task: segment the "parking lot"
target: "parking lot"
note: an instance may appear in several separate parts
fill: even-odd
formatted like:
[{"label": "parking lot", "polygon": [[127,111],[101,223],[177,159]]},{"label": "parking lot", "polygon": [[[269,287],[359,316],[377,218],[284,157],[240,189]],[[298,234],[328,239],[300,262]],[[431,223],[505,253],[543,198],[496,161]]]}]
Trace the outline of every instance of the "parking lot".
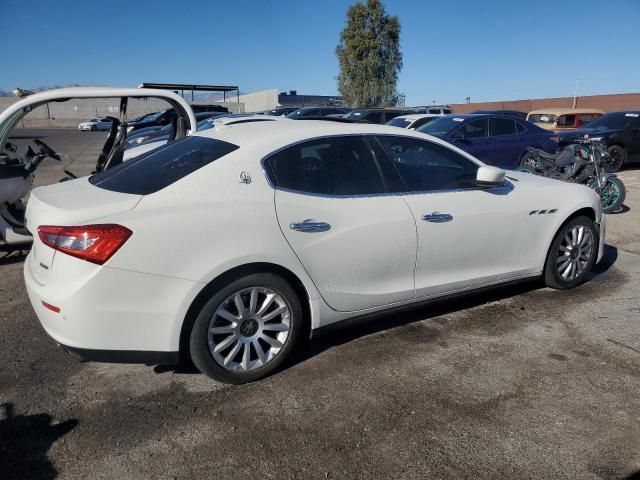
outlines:
[{"label": "parking lot", "polygon": [[[574,290],[553,291],[534,282],[383,318],[312,340],[283,371],[262,381],[241,386],[221,385],[190,369],[153,366],[80,363],[60,350],[41,328],[27,298],[22,279],[23,254],[0,253],[0,478],[227,478],[399,478],[544,478],[609,479],[640,478],[640,287],[640,169],[627,169],[620,174],[628,190],[624,212],[608,216],[606,253],[589,282]],[[17,130],[18,143],[39,136],[56,150],[72,151],[74,173],[89,174],[106,133],[59,130]],[[37,185],[54,182],[64,175],[62,165],[48,159],[38,172]]]}]

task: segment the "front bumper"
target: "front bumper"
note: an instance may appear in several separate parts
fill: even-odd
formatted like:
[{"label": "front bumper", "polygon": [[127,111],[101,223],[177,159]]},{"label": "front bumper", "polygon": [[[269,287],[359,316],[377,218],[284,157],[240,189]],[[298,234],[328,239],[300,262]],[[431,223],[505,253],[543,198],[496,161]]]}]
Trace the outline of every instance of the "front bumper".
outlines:
[{"label": "front bumper", "polygon": [[202,286],[196,282],[99,266],[61,254],[56,255],[55,264],[46,285],[39,283],[31,270],[37,267],[30,253],[24,264],[25,285],[32,305],[40,322],[48,335],[68,351],[85,360],[111,362],[140,363],[175,363],[180,349],[180,334],[188,306]]}]

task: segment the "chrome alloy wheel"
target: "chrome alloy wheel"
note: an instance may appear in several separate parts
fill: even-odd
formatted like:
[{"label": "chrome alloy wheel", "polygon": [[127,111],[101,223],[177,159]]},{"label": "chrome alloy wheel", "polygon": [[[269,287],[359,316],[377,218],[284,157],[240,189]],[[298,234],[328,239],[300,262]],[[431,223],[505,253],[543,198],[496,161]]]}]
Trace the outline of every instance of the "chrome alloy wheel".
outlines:
[{"label": "chrome alloy wheel", "polygon": [[215,361],[225,369],[236,372],[246,372],[262,367],[274,359],[283,348],[289,336],[291,325],[291,309],[283,297],[273,290],[263,287],[250,287],[238,291],[227,297],[218,307],[209,322],[208,331],[208,343],[210,352]]},{"label": "chrome alloy wheel", "polygon": [[556,259],[556,266],[558,274],[563,280],[568,281],[574,280],[583,273],[589,264],[593,253],[594,245],[594,239],[591,231],[583,225],[576,225],[567,232],[560,243]]}]

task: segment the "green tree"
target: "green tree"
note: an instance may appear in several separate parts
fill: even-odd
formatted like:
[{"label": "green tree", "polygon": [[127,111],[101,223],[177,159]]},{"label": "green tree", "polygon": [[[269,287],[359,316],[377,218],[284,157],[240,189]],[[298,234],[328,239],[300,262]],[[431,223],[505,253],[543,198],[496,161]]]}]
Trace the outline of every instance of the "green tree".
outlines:
[{"label": "green tree", "polygon": [[400,23],[398,17],[388,15],[379,0],[367,0],[366,4],[358,2],[348,8],[346,25],[340,36],[340,41],[335,51],[340,65],[340,72],[337,78],[339,90],[346,104],[356,107],[390,106],[396,104],[397,98],[396,86],[399,72],[402,67],[402,54],[400,50]]}]

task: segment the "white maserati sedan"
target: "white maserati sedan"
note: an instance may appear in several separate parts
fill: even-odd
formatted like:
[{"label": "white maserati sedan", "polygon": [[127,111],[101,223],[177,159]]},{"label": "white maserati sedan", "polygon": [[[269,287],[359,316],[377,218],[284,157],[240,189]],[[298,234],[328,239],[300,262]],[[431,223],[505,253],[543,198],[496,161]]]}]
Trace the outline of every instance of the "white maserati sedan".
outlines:
[{"label": "white maserati sedan", "polygon": [[66,350],[90,361],[172,363],[188,358],[204,373],[221,382],[242,383],[259,379],[279,368],[304,338],[344,322],[533,277],[541,277],[549,287],[563,289],[579,285],[602,254],[605,222],[597,194],[585,187],[489,167],[454,146],[421,133],[384,126],[313,120],[306,121],[242,123],[195,133],[95,175],[33,190],[27,207],[27,225],[36,240],[23,269],[29,296],[45,331]]}]

